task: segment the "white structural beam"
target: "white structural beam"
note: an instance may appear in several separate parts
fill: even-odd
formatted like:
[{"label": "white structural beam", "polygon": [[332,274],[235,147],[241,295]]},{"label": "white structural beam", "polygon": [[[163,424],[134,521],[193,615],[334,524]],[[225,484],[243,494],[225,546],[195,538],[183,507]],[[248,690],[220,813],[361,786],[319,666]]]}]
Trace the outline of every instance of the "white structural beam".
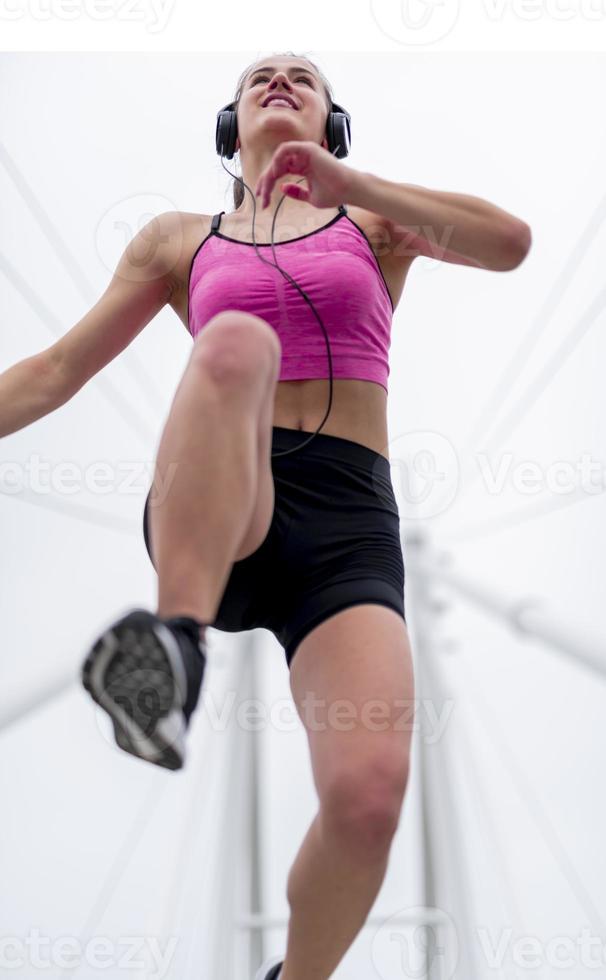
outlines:
[{"label": "white structural beam", "polygon": [[[486,612],[490,613],[517,632],[542,641],[551,649],[588,668],[602,677],[606,676],[606,642],[602,636],[565,620],[540,597],[527,596],[513,599],[456,570],[449,567],[450,556],[443,552],[438,555],[434,553],[421,557],[415,568],[415,575],[423,578],[427,589],[432,584],[444,584]],[[415,535],[407,539],[407,549],[415,546]]]},{"label": "white structural beam", "polygon": [[60,673],[33,687],[27,692],[7,703],[3,702],[0,706],[0,732],[37,710],[61,695],[75,684],[78,679],[73,667]]}]

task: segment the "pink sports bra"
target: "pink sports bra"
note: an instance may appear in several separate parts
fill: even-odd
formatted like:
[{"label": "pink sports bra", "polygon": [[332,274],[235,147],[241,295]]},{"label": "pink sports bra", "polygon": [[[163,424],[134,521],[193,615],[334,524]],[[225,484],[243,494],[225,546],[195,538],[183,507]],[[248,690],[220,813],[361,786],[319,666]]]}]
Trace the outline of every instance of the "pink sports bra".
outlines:
[{"label": "pink sports bra", "polygon": [[[387,390],[393,306],[384,276],[365,233],[350,217],[345,206],[341,204],[338,214],[324,226],[310,233],[275,244],[277,262],[309,296],[323,322],[329,338],[334,378],[367,380],[379,383]],[[296,287],[275,267],[271,243],[257,244],[264,261],[259,258],[253,243],[230,238],[218,231],[223,212],[213,216],[211,230],[198,247],[191,261],[188,285],[188,330],[195,338],[211,317],[224,310],[240,310],[262,317],[277,331],[282,347],[280,380],[330,378],[325,335],[312,309]]]}]

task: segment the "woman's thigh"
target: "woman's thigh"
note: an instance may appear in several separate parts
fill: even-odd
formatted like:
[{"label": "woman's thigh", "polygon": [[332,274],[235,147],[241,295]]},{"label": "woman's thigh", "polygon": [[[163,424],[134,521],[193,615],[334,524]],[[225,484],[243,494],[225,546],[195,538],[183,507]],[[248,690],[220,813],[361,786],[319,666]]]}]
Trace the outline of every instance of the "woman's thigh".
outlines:
[{"label": "woman's thigh", "polygon": [[279,376],[280,362],[278,358],[271,384],[266,388],[260,413],[259,421],[257,454],[258,474],[255,508],[250,523],[233,561],[241,561],[255,552],[266,538],[271,525],[275,504],[275,488],[271,464],[271,457],[275,388]]},{"label": "woman's thigh", "polygon": [[324,621],[301,641],[290,668],[290,686],[297,709],[308,736],[314,780],[321,803],[328,804],[333,799],[343,802],[349,799],[353,807],[363,808],[366,803],[378,803],[379,808],[398,811],[408,778],[414,697],[414,677],[408,630],[402,617],[392,609],[378,604],[360,604],[342,610]]}]

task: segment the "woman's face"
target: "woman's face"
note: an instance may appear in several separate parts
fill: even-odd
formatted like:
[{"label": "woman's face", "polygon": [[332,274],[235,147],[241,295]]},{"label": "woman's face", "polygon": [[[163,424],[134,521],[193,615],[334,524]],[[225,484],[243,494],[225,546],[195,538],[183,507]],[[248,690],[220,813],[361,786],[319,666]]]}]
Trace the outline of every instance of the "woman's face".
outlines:
[{"label": "woman's face", "polygon": [[[238,130],[237,149],[253,146],[274,145],[278,142],[294,139],[312,140],[328,148],[325,134],[328,109],[323,85],[317,73],[312,66],[298,58],[279,56],[269,56],[259,62],[248,74],[244,82],[237,110]],[[290,105],[266,103],[278,96],[283,97]]]}]

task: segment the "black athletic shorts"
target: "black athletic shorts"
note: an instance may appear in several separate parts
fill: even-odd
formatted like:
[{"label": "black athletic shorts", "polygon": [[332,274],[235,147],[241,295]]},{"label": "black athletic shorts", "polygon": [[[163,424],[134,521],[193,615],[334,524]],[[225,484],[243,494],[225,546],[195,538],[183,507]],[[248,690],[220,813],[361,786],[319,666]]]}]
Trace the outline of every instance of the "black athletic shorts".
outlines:
[{"label": "black athletic shorts", "polygon": [[[322,621],[344,608],[362,603],[381,604],[394,610],[404,618],[404,569],[399,512],[392,485],[390,464],[386,457],[357,442],[320,432],[304,447],[291,454],[271,460],[275,489],[274,513],[267,537],[254,553],[234,563],[212,628],[229,632],[244,631],[260,627],[270,630],[284,649],[288,667],[301,639]],[[272,453],[298,446],[311,432],[273,426]],[[149,493],[144,506],[143,525],[145,544],[153,564],[147,527]]]}]

